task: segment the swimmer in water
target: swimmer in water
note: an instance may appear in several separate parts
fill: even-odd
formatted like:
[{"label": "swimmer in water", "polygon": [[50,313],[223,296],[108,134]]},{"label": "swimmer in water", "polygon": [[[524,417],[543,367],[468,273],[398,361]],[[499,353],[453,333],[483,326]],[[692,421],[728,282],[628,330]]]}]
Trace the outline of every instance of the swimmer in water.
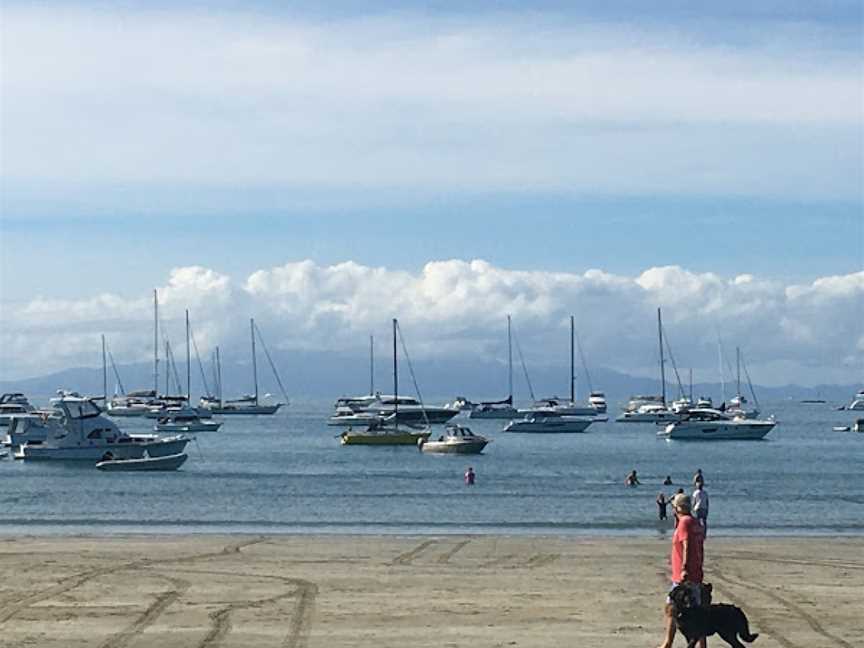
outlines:
[{"label": "swimmer in water", "polygon": [[625,480],[625,485],[630,486],[636,486],[640,485],[637,475],[637,472],[634,468],[628,475]]},{"label": "swimmer in water", "polygon": [[656,498],[656,502],[658,506],[658,518],[662,521],[667,519],[667,506],[669,502],[664,493],[660,492]]},{"label": "swimmer in water", "polygon": [[671,477],[672,476],[667,475],[664,481],[663,480],[663,485],[668,486],[673,484]]}]

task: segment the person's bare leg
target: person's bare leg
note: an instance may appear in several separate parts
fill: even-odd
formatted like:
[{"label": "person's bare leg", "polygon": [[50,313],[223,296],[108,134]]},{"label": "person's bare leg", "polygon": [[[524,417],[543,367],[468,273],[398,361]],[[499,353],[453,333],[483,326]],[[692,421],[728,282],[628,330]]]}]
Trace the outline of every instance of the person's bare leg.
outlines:
[{"label": "person's bare leg", "polygon": [[677,628],[677,626],[674,615],[674,608],[672,604],[667,604],[665,610],[666,634],[664,642],[659,648],[672,648]]},{"label": "person's bare leg", "polygon": [[699,648],[707,648],[707,638],[704,637],[699,640]]}]

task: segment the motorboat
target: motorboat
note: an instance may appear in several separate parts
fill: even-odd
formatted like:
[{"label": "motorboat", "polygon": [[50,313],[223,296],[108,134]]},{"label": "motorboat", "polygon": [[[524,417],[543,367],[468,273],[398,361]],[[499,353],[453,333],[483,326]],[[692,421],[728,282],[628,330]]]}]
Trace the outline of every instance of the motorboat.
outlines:
[{"label": "motorboat", "polygon": [[443,408],[456,410],[461,411],[470,411],[477,406],[467,398],[463,396],[457,396],[452,403],[445,403]]},{"label": "motorboat", "polygon": [[[145,456],[140,458],[130,459],[124,459],[104,458],[96,464],[97,470],[105,471],[173,471],[178,469],[188,458],[187,454],[183,453],[155,457]],[[110,456],[110,452],[105,454]]]},{"label": "motorboat", "polygon": [[591,391],[589,394],[589,404],[599,413],[606,413],[607,409],[607,403],[605,393],[601,391]]},{"label": "motorboat", "polygon": [[467,454],[477,454],[481,453],[490,440],[480,435],[475,434],[467,427],[459,425],[448,425],[445,429],[445,433],[436,439],[422,439],[417,442],[421,451],[432,453]]},{"label": "motorboat", "polygon": [[623,409],[624,412],[635,412],[644,406],[649,405],[663,405],[665,401],[664,397],[659,395],[632,395],[627,404]]},{"label": "motorboat", "polygon": [[160,419],[177,416],[189,418],[196,417],[199,419],[210,419],[213,415],[213,411],[209,409],[200,407],[189,407],[183,402],[179,402],[175,400],[168,400],[156,403],[150,406],[144,415],[145,418],[154,419]]},{"label": "motorboat", "polygon": [[24,395],[15,391],[14,393],[5,393],[0,396],[0,427],[8,427],[13,416],[17,416],[31,412],[35,409]]},{"label": "motorboat", "polygon": [[107,413],[111,416],[118,417],[143,417],[148,413],[158,399],[158,396],[155,390],[140,390],[131,392],[127,394],[115,396],[108,400],[106,404]]},{"label": "motorboat", "polygon": [[177,412],[175,413],[169,413],[165,416],[158,419],[154,426],[154,431],[159,432],[193,433],[202,432],[217,432],[220,428],[223,422],[202,420],[197,414],[191,413]]},{"label": "motorboat", "polygon": [[851,410],[860,411],[864,410],[864,390],[860,390],[855,396],[851,402],[846,409]]},{"label": "motorboat", "polygon": [[399,395],[386,395],[378,393],[370,396],[339,398],[336,403],[336,413],[328,419],[329,424],[338,426],[364,424],[370,422],[393,422],[397,421],[401,424],[443,424],[459,414],[459,410],[443,407],[426,406],[414,397]]},{"label": "motorboat", "polygon": [[421,440],[426,441],[431,434],[431,428],[427,426],[416,426],[389,424],[374,424],[360,430],[350,428],[339,435],[341,445],[416,445]]},{"label": "motorboat", "polygon": [[387,419],[377,414],[363,411],[355,411],[347,407],[341,407],[336,409],[336,413],[329,418],[327,423],[329,426],[342,427],[366,426],[376,424],[387,423]]},{"label": "motorboat", "polygon": [[579,416],[563,415],[533,414],[524,418],[510,421],[502,431],[507,432],[530,433],[584,433],[590,425],[595,422],[593,418]]},{"label": "motorboat", "polygon": [[76,396],[64,395],[51,401],[57,413],[53,415],[30,415],[14,418],[10,432],[13,455],[16,459],[36,460],[79,460],[98,461],[108,450],[118,459],[141,458],[145,452],[152,457],[181,454],[190,439],[181,435],[164,437],[153,434],[128,434],[120,430],[114,422],[107,417],[93,399]]},{"label": "motorboat", "polygon": [[748,419],[741,417],[734,417],[715,409],[693,409],[686,413],[680,421],[671,423],[657,433],[658,437],[680,440],[756,440],[764,438],[777,424],[773,419],[764,420]]},{"label": "motorboat", "polygon": [[652,403],[643,405],[635,411],[625,411],[615,419],[618,422],[643,423],[663,423],[677,421],[682,419],[686,415],[686,411],[682,411],[676,412],[659,403]]},{"label": "motorboat", "polygon": [[834,426],[833,425],[832,430],[838,432],[848,432],[852,430],[852,426]]}]

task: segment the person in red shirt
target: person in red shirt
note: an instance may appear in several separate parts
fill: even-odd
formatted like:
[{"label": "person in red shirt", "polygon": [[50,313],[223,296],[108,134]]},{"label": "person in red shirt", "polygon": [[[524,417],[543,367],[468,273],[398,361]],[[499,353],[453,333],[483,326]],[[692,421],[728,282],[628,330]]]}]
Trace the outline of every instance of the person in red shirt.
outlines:
[{"label": "person in red shirt", "polygon": [[[703,547],[704,535],[701,525],[691,514],[691,498],[686,495],[677,495],[673,500],[673,508],[677,514],[678,522],[672,539],[671,558],[671,572],[672,588],[682,583],[701,584],[703,580]],[[671,648],[677,629],[672,602],[668,598],[665,610],[666,636],[661,648]],[[699,643],[700,648],[707,648],[706,638],[702,638]]]}]

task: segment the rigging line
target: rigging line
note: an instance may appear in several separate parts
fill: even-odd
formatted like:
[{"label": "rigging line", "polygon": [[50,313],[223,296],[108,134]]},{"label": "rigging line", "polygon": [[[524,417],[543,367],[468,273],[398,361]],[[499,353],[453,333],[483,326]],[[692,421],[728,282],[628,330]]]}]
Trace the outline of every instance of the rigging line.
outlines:
[{"label": "rigging line", "polygon": [[403,334],[397,320],[396,326],[399,336],[400,343],[408,365],[413,384],[419,400],[424,420],[427,426],[431,425],[430,423],[416,377],[410,357],[408,353]]},{"label": "rigging line", "polygon": [[112,354],[110,350],[108,352],[108,356],[110,360],[113,372],[118,383],[122,394],[126,394],[125,388],[121,379],[117,368]]},{"label": "rigging line", "polygon": [[584,354],[582,344],[579,335],[578,330],[576,330],[575,333],[576,342],[580,358],[584,372],[585,373],[589,389],[589,393],[593,391],[593,387],[586,359]]},{"label": "rigging line", "polygon": [[192,327],[190,326],[190,336],[198,365],[205,392],[208,396],[212,395],[206,378],[202,362],[197,345]]},{"label": "rigging line", "polygon": [[254,328],[260,342],[265,352],[265,356],[267,359],[282,394],[286,402],[287,407],[289,400],[288,396],[274,363],[273,362],[268,348],[258,327],[257,323],[254,323]]},{"label": "rigging line", "polygon": [[[178,395],[182,393],[181,383],[178,372],[177,367],[172,348],[169,341],[167,344],[167,352],[170,369],[172,370]],[[170,386],[166,386],[168,387],[168,394],[165,395],[170,395]]]},{"label": "rigging line", "polygon": [[536,399],[531,381],[528,372],[527,368],[518,338],[514,331],[513,335],[513,339],[516,345],[517,352],[519,356],[522,369],[529,391],[532,402],[536,401]]},{"label": "rigging line", "polygon": [[754,404],[757,409],[761,409],[750,377],[749,372],[743,358],[743,353],[741,354],[742,360],[741,364],[746,377],[751,394],[753,398]]},{"label": "rigging line", "polygon": [[669,357],[670,361],[671,361],[678,385],[679,389],[680,396],[683,400],[686,396],[683,387],[683,386],[677,366],[669,343],[668,336],[666,332],[664,326],[664,340]]}]

